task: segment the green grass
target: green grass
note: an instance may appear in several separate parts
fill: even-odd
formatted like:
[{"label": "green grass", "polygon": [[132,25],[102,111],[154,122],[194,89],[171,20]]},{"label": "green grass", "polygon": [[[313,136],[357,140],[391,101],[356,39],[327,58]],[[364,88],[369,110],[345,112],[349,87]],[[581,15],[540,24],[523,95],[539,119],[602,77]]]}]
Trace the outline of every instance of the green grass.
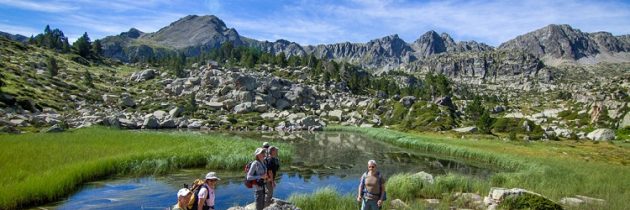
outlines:
[{"label": "green grass", "polygon": [[332,187],[325,187],[318,190],[312,194],[294,194],[289,197],[289,201],[297,206],[301,209],[306,210],[319,210],[323,209],[330,210],[339,210],[358,209],[360,204],[356,201],[356,197],[350,194],[341,195]]},{"label": "green grass", "polygon": [[[626,201],[630,196],[626,186],[630,186],[630,179],[620,178],[624,174],[630,174],[628,148],[619,146],[609,143],[576,142],[572,141],[527,143],[495,141],[479,139],[469,139],[463,140],[428,134],[413,134],[375,128],[330,127],[326,130],[359,132],[373,138],[422,152],[444,155],[469,161],[479,162],[497,167],[503,171],[492,175],[485,184],[465,177],[450,176],[436,178],[436,188],[432,193],[469,192],[475,192],[486,195],[489,187],[524,188],[541,194],[556,201],[563,197],[582,195],[605,199],[608,203],[605,209],[623,209],[627,207]],[[428,189],[421,192],[430,195],[432,190]],[[439,184],[441,179],[445,179],[444,184]]]},{"label": "green grass", "polygon": [[[0,209],[13,209],[56,200],[74,191],[83,183],[115,174],[162,174],[179,168],[202,167],[213,169],[241,169],[248,161],[253,159],[253,152],[260,142],[235,137],[209,134],[124,131],[99,127],[94,127],[62,133],[48,134],[0,135],[0,186]],[[290,160],[291,148],[285,145],[278,144],[284,148],[280,158],[284,161]]]}]

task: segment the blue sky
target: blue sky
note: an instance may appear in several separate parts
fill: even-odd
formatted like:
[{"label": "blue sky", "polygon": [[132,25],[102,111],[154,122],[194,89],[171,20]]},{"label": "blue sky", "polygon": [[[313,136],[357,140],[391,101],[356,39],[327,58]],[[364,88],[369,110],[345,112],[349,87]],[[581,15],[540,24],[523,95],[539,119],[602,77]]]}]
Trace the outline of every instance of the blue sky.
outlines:
[{"label": "blue sky", "polygon": [[421,35],[430,30],[449,33],[456,41],[475,40],[495,46],[517,36],[553,23],[560,24],[568,24],[585,32],[608,31],[615,35],[630,34],[630,1],[536,0],[472,1],[450,0],[439,1],[377,0],[322,0],[316,1],[294,0],[142,0],[135,1],[127,0],[0,0],[0,31],[25,35],[41,33],[47,23],[53,28],[60,28],[72,41],[87,31],[92,40],[110,35],[116,35],[133,27],[145,32],[154,32],[176,20],[190,14],[203,15],[215,15],[223,20],[229,28],[234,28],[243,36],[263,40],[274,41],[278,39],[285,39],[302,44],[324,44],[342,42],[364,42],[396,33],[407,42],[413,42]]}]

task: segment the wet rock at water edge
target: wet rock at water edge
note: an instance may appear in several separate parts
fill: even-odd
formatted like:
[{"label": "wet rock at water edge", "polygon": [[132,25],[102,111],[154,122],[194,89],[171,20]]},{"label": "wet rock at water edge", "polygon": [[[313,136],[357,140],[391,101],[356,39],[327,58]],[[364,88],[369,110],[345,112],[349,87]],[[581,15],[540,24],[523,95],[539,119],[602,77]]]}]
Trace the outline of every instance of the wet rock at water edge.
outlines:
[{"label": "wet rock at water edge", "polygon": [[[296,206],[289,202],[275,198],[272,198],[272,203],[268,206],[263,209],[266,210],[300,210],[300,208]],[[255,210],[256,208],[256,203],[251,203],[246,206],[243,207],[239,206],[228,208],[228,210]]]}]

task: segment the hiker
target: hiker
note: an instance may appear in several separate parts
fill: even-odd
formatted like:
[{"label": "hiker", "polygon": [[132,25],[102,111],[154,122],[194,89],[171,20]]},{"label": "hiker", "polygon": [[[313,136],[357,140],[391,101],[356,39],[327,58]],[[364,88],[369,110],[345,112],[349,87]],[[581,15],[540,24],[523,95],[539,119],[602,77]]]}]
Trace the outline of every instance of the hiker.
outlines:
[{"label": "hiker", "polygon": [[276,186],[276,184],[275,180],[277,176],[277,170],[278,172],[280,166],[280,162],[278,158],[278,148],[272,145],[269,149],[269,156],[265,158],[265,162],[267,169],[268,174],[267,172],[269,182],[267,184],[266,188],[265,207],[271,205],[273,196],[273,193]]},{"label": "hiker", "polygon": [[263,145],[262,149],[263,148],[266,155],[264,156],[267,157],[270,155],[269,149],[270,145],[268,142],[264,142]]},{"label": "hiker", "polygon": [[252,162],[247,173],[247,180],[251,181],[256,180],[254,188],[255,194],[256,210],[262,210],[265,205],[265,189],[266,181],[268,177],[267,173],[267,169],[264,163],[265,153],[265,149],[261,148],[257,148],[254,154],[256,161]]},{"label": "hiker", "polygon": [[358,188],[358,192],[357,201],[361,203],[361,210],[379,210],[382,206],[385,199],[385,181],[379,171],[376,169],[377,165],[375,160],[368,160],[368,171],[363,174]]},{"label": "hiker", "polygon": [[192,193],[189,189],[185,188],[183,188],[179,190],[177,194],[178,198],[178,202],[172,208],[172,210],[188,210],[188,206]]},{"label": "hiker", "polygon": [[209,172],[205,177],[205,182],[200,188],[197,195],[196,208],[194,206],[192,210],[215,210],[215,191],[217,182],[221,178],[217,177],[215,172]]}]

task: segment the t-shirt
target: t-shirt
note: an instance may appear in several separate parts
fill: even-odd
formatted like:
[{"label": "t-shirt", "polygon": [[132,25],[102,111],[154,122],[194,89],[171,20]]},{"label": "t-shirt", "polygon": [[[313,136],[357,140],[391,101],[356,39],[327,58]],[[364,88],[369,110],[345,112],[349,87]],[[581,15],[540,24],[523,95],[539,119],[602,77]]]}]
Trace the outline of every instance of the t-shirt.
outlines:
[{"label": "t-shirt", "polygon": [[[256,160],[258,161],[253,161],[250,166],[250,168],[247,174],[247,180],[258,180],[263,178],[261,177],[267,173],[267,169],[265,165],[265,164],[260,161]],[[255,189],[257,190],[261,190],[263,189],[262,186],[256,185]]]},{"label": "t-shirt", "polygon": [[208,191],[209,191],[209,195],[207,199],[206,200],[206,205],[209,206],[214,206],[215,204],[215,194],[214,189],[213,189],[209,187],[207,189],[202,187],[199,191],[199,195],[198,193],[199,199],[207,197],[205,196],[208,195]]},{"label": "t-shirt", "polygon": [[276,178],[277,171],[279,170],[280,164],[279,159],[276,157],[267,157],[265,160],[266,165],[267,169],[272,171],[273,177]]}]

